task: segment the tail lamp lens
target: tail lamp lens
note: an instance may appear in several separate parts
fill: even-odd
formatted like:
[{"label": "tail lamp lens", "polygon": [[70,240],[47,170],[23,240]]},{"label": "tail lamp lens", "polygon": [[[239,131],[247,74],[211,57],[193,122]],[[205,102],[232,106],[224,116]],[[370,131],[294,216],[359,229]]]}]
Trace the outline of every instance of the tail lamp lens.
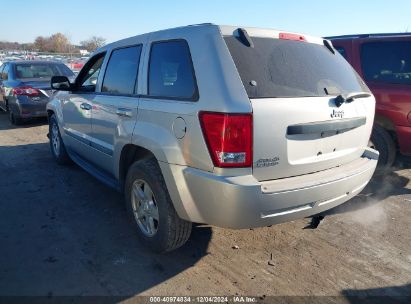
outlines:
[{"label": "tail lamp lens", "polygon": [[24,86],[22,87],[17,87],[13,89],[13,94],[16,95],[34,96],[36,96],[40,94],[39,90],[36,89],[28,86]]},{"label": "tail lamp lens", "polygon": [[200,120],[204,136],[213,162],[216,167],[250,167],[252,163],[252,114],[230,114],[210,112],[200,112]]}]

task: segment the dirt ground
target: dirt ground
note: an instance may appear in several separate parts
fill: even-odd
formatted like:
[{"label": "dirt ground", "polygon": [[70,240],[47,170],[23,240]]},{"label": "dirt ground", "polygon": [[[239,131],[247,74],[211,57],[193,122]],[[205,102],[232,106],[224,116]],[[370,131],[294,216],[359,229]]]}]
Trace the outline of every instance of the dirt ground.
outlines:
[{"label": "dirt ground", "polygon": [[61,167],[53,161],[46,136],[48,129],[45,121],[32,123],[16,128],[11,126],[5,113],[0,113],[0,296],[25,295],[31,296],[88,295],[118,296],[120,300],[129,300],[138,295],[182,296],[187,295],[244,295],[261,297],[277,295],[286,296],[340,296],[361,295],[411,296],[411,158],[400,158],[393,173],[371,183],[361,195],[340,207],[327,213],[317,229],[302,229],[310,223],[309,218],[266,228],[236,231],[198,225],[194,227],[192,237],[183,248],[165,255],[155,255],[144,249],[138,241],[132,226],[127,220],[122,195],[106,187],[77,166]]}]

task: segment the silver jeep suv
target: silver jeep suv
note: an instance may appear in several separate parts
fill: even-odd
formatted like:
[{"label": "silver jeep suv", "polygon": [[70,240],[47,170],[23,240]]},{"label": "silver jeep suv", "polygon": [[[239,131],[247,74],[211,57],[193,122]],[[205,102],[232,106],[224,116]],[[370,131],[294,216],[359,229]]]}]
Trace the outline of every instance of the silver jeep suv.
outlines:
[{"label": "silver jeep suv", "polygon": [[56,161],[61,164],[73,161],[103,182],[125,193],[126,207],[140,237],[153,251],[162,252],[177,248],[186,242],[190,235],[192,222],[232,228],[244,228],[265,226],[317,214],[345,202],[360,192],[370,180],[377,164],[378,152],[367,148],[374,117],[375,100],[365,84],[329,41],[309,36],[267,29],[247,28],[203,24],[160,31],[129,38],[105,46],[95,52],[72,84],[63,75],[52,78],[52,87],[59,91],[48,104],[50,148]]}]

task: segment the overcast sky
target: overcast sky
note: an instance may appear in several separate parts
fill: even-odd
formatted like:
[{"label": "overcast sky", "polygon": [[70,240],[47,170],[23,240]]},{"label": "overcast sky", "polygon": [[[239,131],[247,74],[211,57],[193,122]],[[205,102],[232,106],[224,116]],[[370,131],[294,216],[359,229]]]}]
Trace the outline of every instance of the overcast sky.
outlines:
[{"label": "overcast sky", "polygon": [[0,0],[1,23],[0,40],[23,42],[33,42],[38,35],[47,36],[57,32],[63,32],[75,45],[93,35],[105,37],[108,42],[155,30],[184,25],[208,22],[223,24],[264,27],[287,30],[321,36],[358,33],[374,33],[411,31],[411,0],[347,0],[343,1],[309,0],[251,0],[247,1],[241,0],[150,0],[144,1],[134,0],[117,0],[113,1],[95,0]]}]

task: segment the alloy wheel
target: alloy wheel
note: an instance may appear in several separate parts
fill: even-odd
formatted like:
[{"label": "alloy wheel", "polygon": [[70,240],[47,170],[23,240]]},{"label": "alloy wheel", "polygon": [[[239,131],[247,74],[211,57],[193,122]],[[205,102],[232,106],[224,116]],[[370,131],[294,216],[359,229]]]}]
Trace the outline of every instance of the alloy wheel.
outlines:
[{"label": "alloy wheel", "polygon": [[51,135],[52,145],[54,152],[57,156],[60,154],[60,139],[59,134],[58,127],[55,122],[52,124]]},{"label": "alloy wheel", "polygon": [[132,191],[131,198],[134,217],[140,229],[144,235],[148,237],[152,237],[156,234],[158,230],[159,220],[159,213],[158,208],[153,192],[147,182],[143,180],[139,179],[134,182],[132,187]]}]

